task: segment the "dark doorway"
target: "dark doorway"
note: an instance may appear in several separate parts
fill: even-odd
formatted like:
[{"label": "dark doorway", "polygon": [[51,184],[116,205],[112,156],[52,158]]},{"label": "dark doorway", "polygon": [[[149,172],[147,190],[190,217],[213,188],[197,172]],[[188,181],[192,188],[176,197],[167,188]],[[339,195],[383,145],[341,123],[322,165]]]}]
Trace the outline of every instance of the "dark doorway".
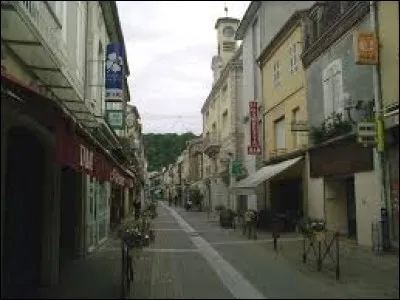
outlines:
[{"label": "dark doorway", "polygon": [[248,207],[248,196],[246,195],[239,195],[237,198],[237,210],[243,212],[247,211]]},{"label": "dark doorway", "polygon": [[63,167],[61,175],[61,194],[60,217],[60,253],[59,257],[60,267],[60,272],[63,272],[68,262],[75,258],[75,251],[76,247],[75,242],[76,240],[75,235],[75,231],[77,227],[78,215],[77,202],[77,174],[71,169]]},{"label": "dark doorway", "polygon": [[42,243],[43,237],[43,211],[45,184],[45,154],[44,147],[33,133],[22,127],[16,127],[9,130],[7,138],[7,159],[5,193],[5,212],[3,244],[3,260],[2,271],[3,277],[2,298],[23,297],[34,291],[40,284]]},{"label": "dark doorway", "polygon": [[278,216],[279,218],[284,224],[283,226],[285,231],[293,231],[296,229],[296,225],[297,219],[302,213],[303,194],[302,191],[302,179],[289,179],[287,180],[271,181],[270,185],[271,193],[271,209],[273,214]]},{"label": "dark doorway", "polygon": [[356,212],[355,191],[354,181],[354,177],[350,177],[345,179],[346,192],[347,204],[347,214],[348,230],[348,234],[349,238],[353,238],[356,239],[357,237],[357,231]]}]

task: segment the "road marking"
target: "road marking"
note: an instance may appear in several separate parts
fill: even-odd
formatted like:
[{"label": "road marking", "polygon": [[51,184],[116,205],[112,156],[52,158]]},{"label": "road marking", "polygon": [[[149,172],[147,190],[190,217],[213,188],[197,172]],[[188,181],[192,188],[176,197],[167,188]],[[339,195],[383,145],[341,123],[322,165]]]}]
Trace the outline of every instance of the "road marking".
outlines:
[{"label": "road marking", "polygon": [[157,220],[153,221],[154,224],[158,224],[167,223],[171,224],[172,223],[176,223],[176,221],[158,221]]},{"label": "road marking", "polygon": [[181,229],[173,228],[155,228],[152,230],[157,231],[183,231],[183,229],[179,228]]},{"label": "road marking", "polygon": [[[259,243],[272,243],[273,241],[273,239],[262,239],[258,240],[243,240],[235,241],[215,242],[210,242],[210,245],[231,245],[240,244]],[[280,242],[296,242],[304,240],[301,238],[279,238],[278,240],[278,244]]]},{"label": "road marking", "polygon": [[[266,297],[260,292],[241,274],[218,253],[206,240],[199,236],[191,237],[192,241],[202,255],[208,262],[211,267],[216,273],[222,282],[235,298],[240,299],[266,299]],[[195,233],[196,231],[175,211],[167,206],[163,203],[160,204],[169,211],[183,229],[189,234]]]},{"label": "road marking", "polygon": [[147,252],[164,253],[198,253],[199,251],[199,249],[170,249],[152,248],[143,248],[143,252]]}]

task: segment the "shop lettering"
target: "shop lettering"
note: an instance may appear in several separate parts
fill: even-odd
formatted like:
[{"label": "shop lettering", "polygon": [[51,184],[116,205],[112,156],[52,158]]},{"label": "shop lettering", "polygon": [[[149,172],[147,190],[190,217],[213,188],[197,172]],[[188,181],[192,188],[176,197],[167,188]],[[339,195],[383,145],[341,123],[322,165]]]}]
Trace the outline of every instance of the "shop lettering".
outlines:
[{"label": "shop lettering", "polygon": [[125,178],[119,174],[117,170],[115,169],[113,169],[110,175],[110,181],[120,185],[124,185]]},{"label": "shop lettering", "polygon": [[88,150],[85,146],[81,145],[80,146],[80,166],[88,170],[93,171],[93,152]]}]

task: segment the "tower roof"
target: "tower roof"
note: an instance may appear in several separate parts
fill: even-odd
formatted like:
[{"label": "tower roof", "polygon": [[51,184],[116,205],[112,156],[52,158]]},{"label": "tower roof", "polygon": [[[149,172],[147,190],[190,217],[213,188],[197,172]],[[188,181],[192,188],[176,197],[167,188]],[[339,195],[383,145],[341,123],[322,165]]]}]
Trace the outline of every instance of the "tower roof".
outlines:
[{"label": "tower roof", "polygon": [[220,23],[235,23],[239,24],[240,22],[240,20],[235,18],[229,17],[221,17],[223,18],[218,18],[215,24],[215,29],[217,29],[219,27]]}]

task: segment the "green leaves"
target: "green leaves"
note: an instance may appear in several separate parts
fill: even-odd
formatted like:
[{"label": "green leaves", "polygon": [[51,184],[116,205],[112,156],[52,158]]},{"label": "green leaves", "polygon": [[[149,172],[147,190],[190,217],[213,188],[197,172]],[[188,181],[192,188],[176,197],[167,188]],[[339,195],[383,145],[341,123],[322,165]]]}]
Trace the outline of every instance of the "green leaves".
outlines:
[{"label": "green leaves", "polygon": [[175,162],[178,157],[186,147],[186,142],[197,137],[191,132],[180,134],[173,133],[161,134],[150,133],[143,136],[144,146],[149,164],[148,169],[149,172],[161,170],[162,167],[165,167]]}]

